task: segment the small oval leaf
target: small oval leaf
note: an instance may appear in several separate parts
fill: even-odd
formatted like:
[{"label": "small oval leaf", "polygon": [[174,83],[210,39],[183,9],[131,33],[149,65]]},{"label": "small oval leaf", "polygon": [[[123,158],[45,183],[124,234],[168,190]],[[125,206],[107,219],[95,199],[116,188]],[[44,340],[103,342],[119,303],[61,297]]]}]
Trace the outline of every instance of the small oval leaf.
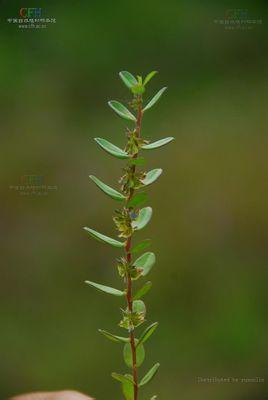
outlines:
[{"label": "small oval leaf", "polygon": [[139,386],[143,386],[151,381],[155,375],[158,370],[160,366],[160,364],[158,363],[154,365],[148,372],[144,377],[139,384]]},{"label": "small oval leaf", "polygon": [[158,92],[150,101],[145,107],[143,110],[143,112],[151,108],[160,98],[164,92],[167,88],[168,87],[163,87],[165,88],[160,89]]},{"label": "small oval leaf", "polygon": [[138,158],[130,158],[129,163],[131,165],[138,165],[136,166],[144,165],[146,161],[145,160],[144,158],[140,157]]},{"label": "small oval leaf", "polygon": [[169,137],[162,139],[155,142],[149,144],[145,144],[140,147],[145,150],[150,150],[158,148],[163,146],[169,143],[174,140],[174,137]]},{"label": "small oval leaf", "polygon": [[138,84],[138,81],[136,79],[130,72],[126,71],[121,71],[119,74],[120,77],[127,87],[130,89],[134,86]]},{"label": "small oval leaf", "polygon": [[108,153],[115,157],[119,159],[125,159],[129,158],[129,157],[128,153],[118,147],[114,145],[108,141],[102,138],[96,138],[94,139],[101,148]]},{"label": "small oval leaf", "polygon": [[162,174],[163,170],[161,169],[156,169],[149,171],[146,175],[144,179],[140,181],[144,184],[143,185],[147,186],[151,184],[158,179],[158,177]]},{"label": "small oval leaf", "polygon": [[132,227],[136,230],[140,230],[144,228],[149,222],[152,216],[152,208],[150,207],[145,207],[140,210],[138,216],[132,223]]},{"label": "small oval leaf", "polygon": [[144,86],[159,72],[157,71],[153,71],[151,72],[145,77],[144,81],[143,85],[144,83]]},{"label": "small oval leaf", "polygon": [[105,184],[96,177],[92,175],[89,176],[89,177],[103,192],[112,198],[116,200],[121,201],[125,200],[126,198],[124,195],[112,188]]},{"label": "small oval leaf", "polygon": [[124,247],[124,243],[118,241],[102,234],[90,228],[86,227],[82,228],[87,231],[90,235],[99,241],[109,244],[115,247],[120,248]]},{"label": "small oval leaf", "polygon": [[[122,383],[122,389],[124,396],[126,400],[134,400],[134,385],[130,381],[126,381]],[[126,374],[125,377],[132,378],[132,376],[128,374]]]},{"label": "small oval leaf", "polygon": [[99,329],[98,331],[107,338],[111,340],[111,341],[118,342],[127,343],[129,342],[129,338],[127,338],[119,336],[112,334],[111,333],[104,330]]},{"label": "small oval leaf", "polygon": [[146,307],[143,301],[141,300],[134,300],[133,302],[132,309],[133,307],[133,312],[146,314]]},{"label": "small oval leaf", "polygon": [[111,375],[113,378],[123,383],[126,382],[131,382],[133,385],[133,381],[132,376],[128,375],[124,375],[117,373],[113,372]]},{"label": "small oval leaf", "polygon": [[151,245],[151,240],[149,239],[144,239],[143,241],[139,243],[132,247],[131,252],[133,253],[137,253],[145,249]]},{"label": "small oval leaf", "polygon": [[133,197],[131,199],[128,203],[127,206],[130,207],[136,207],[142,204],[146,201],[148,197],[147,193],[143,192],[137,194]]},{"label": "small oval leaf", "polygon": [[[132,352],[131,345],[130,343],[126,343],[123,350],[123,354],[124,360],[127,366],[131,368],[132,368],[133,364]],[[137,367],[141,366],[145,358],[145,350],[143,345],[142,344],[137,348],[136,349],[136,363]],[[135,344],[139,343],[138,342],[137,338],[135,341]]]},{"label": "small oval leaf", "polygon": [[94,288],[102,292],[104,292],[112,295],[119,296],[124,296],[126,292],[106,286],[90,281],[85,281],[85,283]]},{"label": "small oval leaf", "polygon": [[154,332],[157,328],[159,324],[157,323],[159,322],[155,322],[145,329],[145,330],[142,334],[138,342],[137,347],[141,344],[145,343]]},{"label": "small oval leaf", "polygon": [[124,105],[117,101],[113,100],[108,102],[109,106],[120,116],[125,119],[134,121],[135,122],[136,122],[136,118]]},{"label": "small oval leaf", "polygon": [[155,263],[156,259],[155,254],[151,252],[146,252],[135,261],[133,265],[137,267],[137,268],[141,268],[143,270],[142,275],[142,276],[146,276],[148,274]]},{"label": "small oval leaf", "polygon": [[144,296],[151,288],[152,286],[152,282],[148,281],[149,282],[146,282],[142,288],[138,290],[136,294],[133,296],[133,300],[137,300]]}]

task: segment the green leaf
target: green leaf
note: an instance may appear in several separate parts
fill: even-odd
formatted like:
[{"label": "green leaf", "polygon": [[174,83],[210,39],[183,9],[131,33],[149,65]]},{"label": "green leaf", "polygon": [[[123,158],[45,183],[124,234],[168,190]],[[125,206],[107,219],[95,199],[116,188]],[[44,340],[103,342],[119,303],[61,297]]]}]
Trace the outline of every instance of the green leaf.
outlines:
[{"label": "green leaf", "polygon": [[[126,381],[122,383],[122,389],[124,396],[126,400],[134,400],[134,385],[130,381]],[[125,377],[132,378],[132,376],[128,374],[126,374]]]},{"label": "green leaf", "polygon": [[151,72],[145,77],[144,81],[143,85],[144,83],[144,86],[159,72],[157,71],[153,71]]},{"label": "green leaf", "polygon": [[134,76],[130,73],[127,71],[121,71],[119,74],[120,77],[127,87],[130,89],[134,86],[138,84],[138,82]]},{"label": "green leaf", "polygon": [[126,199],[126,197],[122,194],[114,189],[105,184],[93,175],[89,175],[90,178],[103,192],[112,198],[119,201],[122,201]]},{"label": "green leaf", "polygon": [[150,239],[146,239],[132,247],[131,252],[133,253],[137,253],[143,250],[151,245],[151,241]]},{"label": "green leaf", "polygon": [[169,143],[174,140],[174,137],[169,137],[162,139],[155,142],[149,144],[145,144],[140,147],[145,150],[150,150],[158,148],[163,146]]},{"label": "green leaf", "polygon": [[146,201],[148,197],[147,193],[143,192],[137,194],[133,197],[131,199],[128,203],[127,206],[130,207],[137,207],[137,206],[142,204]]},{"label": "green leaf", "polygon": [[133,307],[133,312],[136,313],[143,313],[145,316],[146,311],[146,307],[143,301],[141,300],[134,300],[133,302],[132,309]]},{"label": "green leaf", "polygon": [[126,382],[131,382],[132,384],[134,383],[132,377],[129,375],[124,375],[113,372],[111,375],[113,378],[123,383]]},{"label": "green leaf", "polygon": [[[132,368],[133,364],[132,353],[131,345],[130,343],[126,343],[123,350],[123,354],[124,360],[125,362],[128,367]],[[143,345],[141,344],[136,350],[136,363],[137,367],[141,366],[145,358],[145,350]],[[135,341],[135,344],[139,343],[138,342],[137,338]]]},{"label": "green leaf", "polygon": [[152,379],[155,375],[157,371],[160,366],[160,364],[158,363],[154,365],[148,372],[144,377],[139,384],[139,386],[143,386],[151,381]]},{"label": "green leaf", "polygon": [[100,241],[111,245],[115,247],[120,248],[124,247],[124,243],[120,242],[116,240],[106,236],[90,228],[86,227],[82,228],[87,231],[91,236]]},{"label": "green leaf", "polygon": [[141,344],[145,343],[154,332],[157,328],[159,324],[157,323],[159,322],[155,322],[145,329],[145,330],[142,334],[138,342],[137,347]]},{"label": "green leaf", "polygon": [[136,230],[140,230],[146,226],[149,222],[152,216],[152,208],[150,207],[145,207],[140,210],[138,216],[132,223],[132,227]]},{"label": "green leaf", "polygon": [[146,175],[144,179],[140,181],[144,184],[143,185],[147,186],[151,184],[158,179],[158,177],[162,174],[163,170],[161,169],[156,169],[149,171]]},{"label": "green leaf", "polygon": [[133,296],[133,300],[137,300],[144,296],[151,288],[152,286],[152,282],[148,281],[149,282],[146,282],[142,288],[138,290],[136,294]]},{"label": "green leaf", "polygon": [[108,153],[119,159],[125,159],[129,158],[129,157],[128,153],[114,145],[108,141],[104,139],[100,138],[95,138],[94,140],[97,142],[100,147]]},{"label": "green leaf", "polygon": [[130,164],[133,165],[144,165],[145,163],[145,159],[141,157],[137,158],[131,158],[129,161]]},{"label": "green leaf", "polygon": [[137,268],[141,268],[143,270],[142,275],[142,276],[146,276],[148,274],[155,263],[156,260],[155,255],[154,253],[150,252],[146,252],[135,261],[133,265],[137,267]]},{"label": "green leaf", "polygon": [[117,101],[113,100],[108,102],[109,106],[120,116],[125,119],[134,121],[135,122],[136,122],[136,118],[124,105]]},{"label": "green leaf", "polygon": [[119,296],[124,296],[126,292],[122,291],[106,286],[90,281],[85,281],[85,283],[94,288],[102,292],[104,292],[112,295]]},{"label": "green leaf", "polygon": [[98,331],[103,335],[109,339],[115,342],[120,342],[127,343],[129,342],[129,338],[121,337],[122,336],[117,336],[108,332],[104,330],[99,329]]},{"label": "green leaf", "polygon": [[168,87],[165,87],[158,91],[158,92],[150,101],[145,107],[143,110],[143,112],[149,109],[159,100],[161,96],[167,88]]}]

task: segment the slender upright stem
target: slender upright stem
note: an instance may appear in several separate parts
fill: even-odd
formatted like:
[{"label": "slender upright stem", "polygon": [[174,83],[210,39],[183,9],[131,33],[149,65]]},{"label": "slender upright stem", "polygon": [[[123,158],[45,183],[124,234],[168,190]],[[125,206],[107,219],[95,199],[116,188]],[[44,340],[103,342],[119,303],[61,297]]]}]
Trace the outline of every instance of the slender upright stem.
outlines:
[{"label": "slender upright stem", "polygon": [[[134,329],[129,332],[130,342],[132,354],[132,367],[134,387],[134,400],[138,400],[138,377],[136,361],[136,351],[135,336]],[[127,278],[127,293],[126,295],[127,299],[128,311],[131,313],[133,309],[132,304],[133,306],[132,289],[132,280],[129,272]],[[139,137],[141,132],[142,112],[142,99],[140,95],[138,98],[138,111],[137,116],[136,131]],[[125,247],[126,256],[128,264],[130,265],[132,260],[131,248],[132,236],[130,236],[127,240]],[[132,198],[134,193],[134,189],[131,189],[128,197],[127,202]],[[136,166],[132,165],[133,173],[135,173]],[[133,158],[136,158],[138,154],[134,154]]]}]

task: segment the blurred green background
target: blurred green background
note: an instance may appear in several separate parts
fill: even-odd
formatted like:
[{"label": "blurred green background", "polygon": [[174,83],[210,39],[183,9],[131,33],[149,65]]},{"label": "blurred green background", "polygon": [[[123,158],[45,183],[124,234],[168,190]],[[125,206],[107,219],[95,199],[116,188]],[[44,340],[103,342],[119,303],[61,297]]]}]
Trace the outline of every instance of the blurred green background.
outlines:
[{"label": "blurred green background", "polygon": [[[268,398],[267,375],[267,229],[268,225],[267,190],[267,1],[242,2],[178,0],[154,1],[52,1],[26,2],[1,0],[1,122],[1,188],[2,254],[0,288],[0,399],[25,391],[72,388],[95,396],[97,400],[121,398],[119,385],[109,377],[111,371],[124,371],[120,345],[111,343],[97,333],[98,327],[122,334],[116,325],[120,318],[121,301],[97,293],[82,283],[86,278],[119,287],[114,260],[121,252],[90,239],[81,228],[86,225],[111,236],[115,234],[111,217],[116,204],[101,193],[87,177],[91,172],[115,188],[123,163],[103,153],[92,140],[96,136],[103,137],[120,146],[124,146],[126,124],[107,107],[107,100],[129,101],[129,92],[118,79],[118,71],[125,70],[144,75],[155,68],[160,72],[148,88],[147,99],[163,86],[168,86],[168,91],[157,105],[145,115],[143,133],[145,137],[155,140],[169,135],[177,137],[173,144],[148,154],[148,169],[161,167],[165,170],[160,180],[150,188],[150,204],[154,210],[154,217],[149,227],[140,234],[140,238],[152,237],[157,260],[151,279],[155,287],[146,297],[149,322],[160,321],[160,328],[146,347],[147,357],[141,375],[156,361],[161,362],[161,373],[143,392],[143,400],[158,392],[159,399],[204,400],[263,400]],[[20,7],[42,7],[45,16],[57,19],[45,29],[20,29],[6,18],[17,18]],[[229,29],[214,20],[225,20],[228,9],[247,9],[250,19],[262,19],[262,24],[247,24],[245,29]],[[45,186],[53,186],[40,194],[15,188],[27,179],[25,174],[39,177]],[[197,377],[263,378],[262,383],[199,383]]]}]

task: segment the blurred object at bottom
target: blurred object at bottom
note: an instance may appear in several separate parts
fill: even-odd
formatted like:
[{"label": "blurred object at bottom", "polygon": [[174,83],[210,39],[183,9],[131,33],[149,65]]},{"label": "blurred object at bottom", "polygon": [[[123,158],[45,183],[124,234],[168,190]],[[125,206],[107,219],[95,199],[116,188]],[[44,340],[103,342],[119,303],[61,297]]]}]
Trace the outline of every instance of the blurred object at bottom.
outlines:
[{"label": "blurred object at bottom", "polygon": [[47,392],[40,392],[24,394],[13,397],[9,400],[94,400],[94,399],[78,392],[69,390],[65,390],[67,391]]}]

